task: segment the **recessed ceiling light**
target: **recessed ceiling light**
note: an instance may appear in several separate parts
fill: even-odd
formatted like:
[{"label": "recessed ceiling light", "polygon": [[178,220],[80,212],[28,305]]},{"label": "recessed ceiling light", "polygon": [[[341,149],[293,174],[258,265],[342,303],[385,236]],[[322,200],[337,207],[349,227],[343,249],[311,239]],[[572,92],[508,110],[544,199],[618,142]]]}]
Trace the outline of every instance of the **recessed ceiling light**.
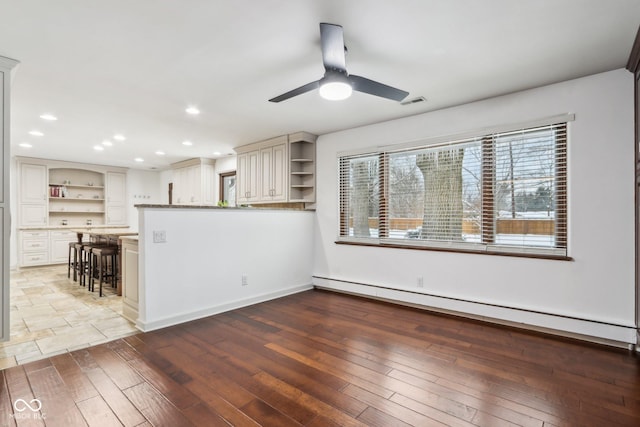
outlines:
[{"label": "recessed ceiling light", "polygon": [[211,153],[216,156],[222,155],[221,154],[221,152],[218,151]]},{"label": "recessed ceiling light", "polygon": [[161,156],[165,155],[165,152],[161,151],[156,151],[155,154]]},{"label": "recessed ceiling light", "polygon": [[105,140],[101,143],[105,146],[112,146],[113,144],[112,142],[108,140]]},{"label": "recessed ceiling light", "polygon": [[94,148],[94,150],[99,151],[103,151],[104,149],[104,147],[100,145],[96,145],[92,148]]},{"label": "recessed ceiling light", "polygon": [[186,140],[182,142],[182,145],[188,146],[192,146],[194,144],[190,141]]},{"label": "recessed ceiling light", "polygon": [[32,145],[28,143],[20,143],[19,146],[23,148],[32,148]]},{"label": "recessed ceiling light", "polygon": [[57,117],[51,114],[47,113],[40,115],[39,117],[45,120],[50,121],[56,121],[57,119]]},{"label": "recessed ceiling light", "polygon": [[134,159],[134,161],[139,162],[144,162],[144,159],[139,157],[138,157]]},{"label": "recessed ceiling light", "polygon": [[189,106],[185,111],[189,114],[193,115],[197,115],[200,114],[200,110],[197,107],[193,106]]},{"label": "recessed ceiling light", "polygon": [[115,134],[113,137],[114,139],[118,141],[122,141],[126,140],[125,136],[121,134]]},{"label": "recessed ceiling light", "polygon": [[41,132],[37,130],[33,130],[29,131],[29,134],[33,136],[43,136],[45,135]]}]

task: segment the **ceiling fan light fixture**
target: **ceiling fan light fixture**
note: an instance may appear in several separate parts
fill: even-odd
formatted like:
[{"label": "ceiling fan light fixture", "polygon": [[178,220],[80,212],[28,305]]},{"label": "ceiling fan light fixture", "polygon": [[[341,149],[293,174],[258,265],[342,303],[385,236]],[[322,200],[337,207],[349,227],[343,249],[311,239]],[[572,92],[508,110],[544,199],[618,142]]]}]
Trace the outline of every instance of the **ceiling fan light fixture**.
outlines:
[{"label": "ceiling fan light fixture", "polygon": [[319,89],[320,96],[325,99],[335,101],[342,100],[346,99],[350,97],[352,93],[352,88],[350,84],[342,82],[330,82],[322,85]]},{"label": "ceiling fan light fixture", "polygon": [[322,98],[334,101],[347,99],[351,96],[353,89],[351,84],[345,74],[338,72],[334,72],[330,73],[328,71],[320,82],[319,93]]}]

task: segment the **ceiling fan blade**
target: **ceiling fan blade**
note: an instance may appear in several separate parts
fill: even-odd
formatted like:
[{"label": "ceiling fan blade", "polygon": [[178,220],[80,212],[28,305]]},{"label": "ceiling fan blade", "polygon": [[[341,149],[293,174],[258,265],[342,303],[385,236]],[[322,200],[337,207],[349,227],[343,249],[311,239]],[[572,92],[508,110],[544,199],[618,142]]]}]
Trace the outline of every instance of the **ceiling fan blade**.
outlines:
[{"label": "ceiling fan blade", "polygon": [[342,26],[333,24],[324,23],[320,23],[321,42],[323,62],[325,70],[342,70],[346,72],[345,50]]},{"label": "ceiling fan blade", "polygon": [[397,101],[400,101],[406,97],[409,93],[405,91],[356,75],[349,75],[348,78],[352,84],[353,90]]},{"label": "ceiling fan blade", "polygon": [[271,102],[277,103],[302,94],[318,88],[319,86],[319,81],[314,81],[285,93],[268,100]]}]

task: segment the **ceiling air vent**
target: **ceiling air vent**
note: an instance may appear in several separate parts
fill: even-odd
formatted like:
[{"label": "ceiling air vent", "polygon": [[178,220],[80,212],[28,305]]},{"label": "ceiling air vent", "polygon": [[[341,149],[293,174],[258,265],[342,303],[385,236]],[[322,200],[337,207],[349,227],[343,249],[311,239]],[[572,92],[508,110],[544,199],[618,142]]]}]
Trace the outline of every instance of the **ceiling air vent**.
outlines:
[{"label": "ceiling air vent", "polygon": [[401,105],[409,105],[419,103],[426,102],[426,98],[425,98],[422,96],[414,98],[401,102]]}]

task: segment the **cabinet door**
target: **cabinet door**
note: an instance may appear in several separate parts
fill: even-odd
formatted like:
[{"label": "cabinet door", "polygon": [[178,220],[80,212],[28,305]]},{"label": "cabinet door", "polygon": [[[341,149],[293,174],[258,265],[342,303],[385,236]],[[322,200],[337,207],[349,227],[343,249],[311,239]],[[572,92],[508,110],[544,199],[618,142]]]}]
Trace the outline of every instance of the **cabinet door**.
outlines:
[{"label": "cabinet door", "polygon": [[268,201],[272,199],[273,193],[273,152],[272,148],[265,148],[260,150],[260,166],[261,170],[260,177],[260,200],[264,200]]},{"label": "cabinet door", "polygon": [[69,249],[69,243],[78,241],[76,233],[64,231],[50,231],[50,263],[65,263],[68,261]]},{"label": "cabinet door", "polygon": [[139,296],[138,273],[138,244],[125,240],[122,245],[122,263],[121,267],[122,277],[122,293],[123,299],[122,312],[123,316],[135,323],[138,318],[138,304]]},{"label": "cabinet door", "polygon": [[114,172],[106,172],[106,200],[107,204],[120,205],[126,205],[126,176],[124,173]]},{"label": "cabinet door", "polygon": [[260,150],[260,164],[261,170],[260,177],[261,201],[269,201],[273,202],[286,201],[287,177],[287,148],[286,144],[280,144],[272,147],[266,148]]},{"label": "cabinet door", "polygon": [[197,165],[195,166],[191,166],[187,168],[187,179],[188,185],[189,203],[192,204],[196,204],[196,205],[201,203],[201,167]]},{"label": "cabinet door", "polygon": [[40,226],[47,225],[47,204],[21,204],[20,209],[19,224],[22,226]]},{"label": "cabinet door", "polygon": [[39,204],[47,204],[47,169],[45,165],[40,165],[26,164],[22,163],[20,167],[20,186],[19,190],[20,198],[20,203]]},{"label": "cabinet door", "polygon": [[215,188],[216,183],[215,180],[215,173],[213,165],[202,165],[201,170],[201,195],[202,199],[201,203],[207,205],[216,205]]},{"label": "cabinet door", "polygon": [[107,172],[106,177],[106,186],[105,190],[106,194],[105,217],[105,223],[108,225],[126,225],[126,174],[117,172]]},{"label": "cabinet door", "polygon": [[287,148],[287,144],[280,144],[272,148],[272,172],[271,176],[272,188],[272,201],[287,201],[287,167],[288,163]]},{"label": "cabinet door", "polygon": [[259,200],[259,187],[258,183],[259,179],[259,151],[257,150],[238,155],[237,172],[237,186],[238,184],[237,200],[238,204],[255,202]]},{"label": "cabinet door", "polygon": [[247,178],[248,158],[248,154],[244,153],[237,156],[237,181],[236,204],[241,204],[247,202],[248,188]]},{"label": "cabinet door", "polygon": [[173,204],[184,204],[184,197],[182,193],[184,185],[184,171],[181,167],[181,169],[173,169],[172,172],[173,194]]}]

